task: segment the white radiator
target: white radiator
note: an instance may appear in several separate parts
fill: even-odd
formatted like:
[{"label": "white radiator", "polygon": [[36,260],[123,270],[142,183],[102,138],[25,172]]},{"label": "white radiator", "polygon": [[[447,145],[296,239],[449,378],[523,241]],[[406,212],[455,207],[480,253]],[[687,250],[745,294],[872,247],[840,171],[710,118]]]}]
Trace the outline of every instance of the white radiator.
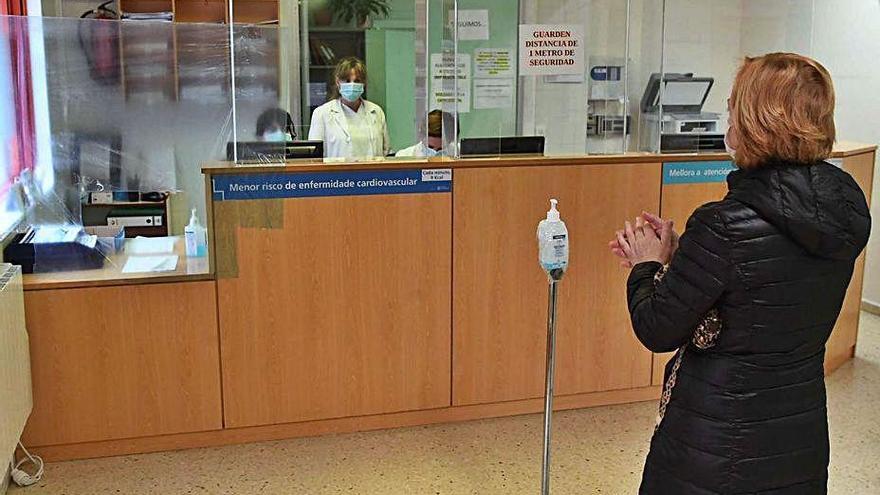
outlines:
[{"label": "white radiator", "polygon": [[5,466],[12,457],[32,407],[32,394],[28,336],[25,325],[21,272],[20,267],[8,264],[0,264],[0,464],[0,476],[6,471]]}]

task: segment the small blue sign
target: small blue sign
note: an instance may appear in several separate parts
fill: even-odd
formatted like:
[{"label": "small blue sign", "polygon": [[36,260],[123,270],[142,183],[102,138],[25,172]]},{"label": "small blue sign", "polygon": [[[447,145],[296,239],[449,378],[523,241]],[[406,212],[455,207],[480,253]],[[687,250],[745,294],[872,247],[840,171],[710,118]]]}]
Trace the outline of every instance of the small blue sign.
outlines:
[{"label": "small blue sign", "polygon": [[665,162],[663,165],[663,171],[662,184],[679,184],[710,183],[725,182],[728,174],[737,168],[732,161],[721,161],[685,162]]},{"label": "small blue sign", "polygon": [[214,201],[294,198],[303,197],[341,196],[422,193],[437,193],[450,192],[452,188],[452,169],[409,169],[407,170],[395,170],[320,172],[301,172],[218,174],[213,177],[213,195]]}]

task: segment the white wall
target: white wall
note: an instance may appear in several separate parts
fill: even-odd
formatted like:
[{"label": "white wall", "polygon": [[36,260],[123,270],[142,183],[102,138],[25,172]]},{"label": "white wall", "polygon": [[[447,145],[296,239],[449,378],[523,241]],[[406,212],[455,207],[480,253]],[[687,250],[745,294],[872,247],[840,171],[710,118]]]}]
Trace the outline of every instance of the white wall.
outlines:
[{"label": "white wall", "polygon": [[[834,80],[837,100],[836,119],[838,137],[843,140],[876,144],[880,142],[880,52],[880,2],[876,0],[816,0],[812,36],[814,57],[828,68]],[[863,298],[875,304],[880,303],[880,237],[873,235],[868,249]],[[872,212],[875,224],[880,218],[880,170],[875,166]]]},{"label": "white wall", "polygon": [[705,111],[722,113],[726,111],[726,103],[736,70],[742,58],[741,31],[743,4],[742,0],[666,0],[665,21],[664,72],[692,72],[697,76],[710,76],[716,79],[704,106]]},{"label": "white wall", "polygon": [[813,0],[781,0],[770,2],[763,0],[744,0],[741,33],[742,55],[747,56],[755,56],[775,51],[781,51],[808,54],[812,53]]},{"label": "white wall", "polygon": [[[880,99],[877,95],[880,85],[880,4],[877,0],[791,0],[772,2],[761,0],[745,0],[742,33],[744,55],[755,55],[775,51],[791,51],[811,56],[826,66],[832,76],[836,92],[837,104],[835,116],[838,140],[880,144]],[[863,298],[867,301],[880,305],[880,238],[874,234],[869,242]],[[872,214],[876,221],[880,216],[880,173],[875,165],[874,195]]]}]

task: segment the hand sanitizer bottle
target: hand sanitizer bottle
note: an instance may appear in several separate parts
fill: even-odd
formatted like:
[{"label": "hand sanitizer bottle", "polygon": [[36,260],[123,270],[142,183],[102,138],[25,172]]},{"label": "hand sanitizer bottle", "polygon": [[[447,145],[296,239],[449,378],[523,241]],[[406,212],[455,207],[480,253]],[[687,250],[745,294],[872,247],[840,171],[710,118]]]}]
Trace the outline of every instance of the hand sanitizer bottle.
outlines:
[{"label": "hand sanitizer bottle", "polygon": [[560,214],[557,208],[557,199],[550,199],[551,206],[544,220],[539,223],[537,233],[539,252],[539,259],[541,266],[553,280],[560,280],[568,266],[569,256],[569,242],[567,229],[564,222],[560,218]]},{"label": "hand sanitizer bottle", "polygon": [[184,228],[186,251],[187,257],[203,257],[207,255],[207,237],[206,230],[199,222],[195,207],[191,212],[191,217],[188,225]]}]

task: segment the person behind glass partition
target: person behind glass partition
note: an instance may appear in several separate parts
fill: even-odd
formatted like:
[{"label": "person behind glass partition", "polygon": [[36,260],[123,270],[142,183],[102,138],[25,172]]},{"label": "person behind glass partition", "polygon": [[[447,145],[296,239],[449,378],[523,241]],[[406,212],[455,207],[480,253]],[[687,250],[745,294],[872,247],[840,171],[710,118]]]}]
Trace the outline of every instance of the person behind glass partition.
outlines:
[{"label": "person behind glass partition", "polygon": [[425,140],[407,148],[402,149],[394,155],[398,157],[431,157],[440,154],[447,154],[449,147],[444,145],[443,134],[444,129],[450,134],[458,131],[458,126],[456,117],[452,114],[436,109],[428,113],[426,123],[422,122],[420,134],[426,136]]},{"label": "person behind glass partition", "polygon": [[291,116],[287,111],[279,108],[270,108],[261,113],[257,120],[256,127],[256,133],[258,140],[269,142],[279,142],[292,141],[296,138],[296,134]]},{"label": "person behind glass partition", "polygon": [[356,159],[386,156],[389,149],[389,139],[385,115],[381,107],[367,100],[362,97],[367,83],[367,71],[364,62],[354,57],[346,57],[339,62],[334,71],[334,83],[331,100],[316,108],[312,114],[309,140],[319,140],[324,142],[324,155],[328,158],[345,158]]},{"label": "person behind glass partition", "polygon": [[868,240],[871,218],[864,194],[850,174],[825,161],[830,155],[835,137],[833,85],[828,71],[816,61],[798,54],[775,53],[745,60],[735,78],[729,101],[730,129],[725,141],[738,169],[728,174],[729,193],[720,201],[701,206],[691,215],[680,241],[670,222],[647,213],[626,225],[609,244],[624,266],[632,267],[627,284],[628,305],[635,334],[644,346],[655,353],[677,351],[666,367],[658,420],[643,472],[640,494],[764,493],[809,495],[827,493],[829,442],[823,365],[826,343],[839,316],[855,262]]}]

